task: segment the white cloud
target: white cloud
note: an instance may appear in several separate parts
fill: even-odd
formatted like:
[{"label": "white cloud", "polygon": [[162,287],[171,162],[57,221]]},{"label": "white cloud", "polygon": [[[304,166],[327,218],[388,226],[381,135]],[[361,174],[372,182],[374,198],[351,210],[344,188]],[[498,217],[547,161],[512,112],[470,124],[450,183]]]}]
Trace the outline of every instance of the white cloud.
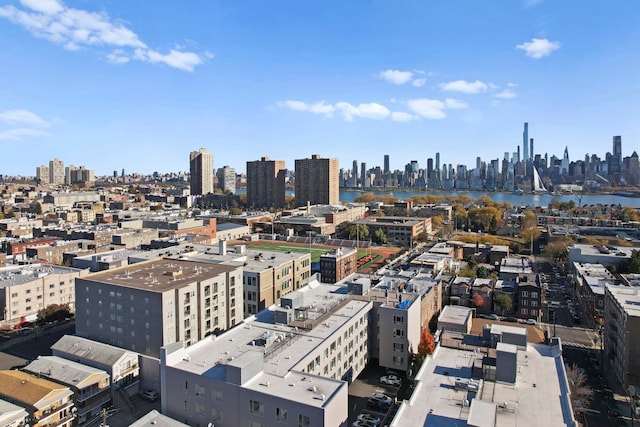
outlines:
[{"label": "white cloud", "polygon": [[161,63],[185,71],[193,71],[194,67],[202,64],[207,59],[211,57],[210,53],[201,54],[185,51],[180,48],[175,48],[164,54],[150,48],[140,39],[136,33],[128,28],[122,23],[114,21],[105,13],[98,13],[67,7],[62,2],[55,0],[20,0],[24,10],[11,5],[0,7],[0,16],[23,27],[35,36],[60,45],[65,49],[73,51],[86,47],[101,48],[116,48],[112,52],[106,55],[107,60],[111,62],[122,63],[132,59],[153,63]]},{"label": "white cloud", "polygon": [[368,118],[368,119],[381,120],[387,118],[391,113],[389,109],[381,104],[375,103],[360,104],[356,106],[346,102],[339,102],[334,106],[342,112],[343,116],[346,121],[353,121],[353,117]]},{"label": "white cloud", "polygon": [[416,114],[422,117],[430,119],[442,119],[446,117],[444,110],[446,106],[444,102],[438,100],[430,99],[422,98],[424,99],[415,99],[407,101],[407,105],[409,109]]},{"label": "white cloud", "polygon": [[507,82],[507,87],[512,88],[514,88],[518,86],[518,84],[510,82],[508,84]]},{"label": "white cloud", "polygon": [[473,94],[483,93],[488,90],[489,86],[487,83],[477,80],[475,82],[471,82],[464,80],[455,80],[457,81],[446,82],[439,85],[442,90],[447,91],[462,92],[460,93]]},{"label": "white cloud", "polygon": [[296,111],[309,112],[315,114],[320,114],[326,117],[331,117],[336,108],[333,105],[325,103],[325,101],[321,101],[313,104],[309,104],[302,101],[292,100],[288,100],[284,101],[278,102],[278,107],[283,108],[287,108]]},{"label": "white cloud", "polygon": [[5,131],[0,131],[0,141],[21,141],[27,139],[47,136],[51,135],[48,132],[36,129],[26,128],[18,128]]},{"label": "white cloud", "polygon": [[449,98],[445,100],[445,104],[446,108],[451,109],[463,109],[468,108],[468,104],[464,102],[455,99]]},{"label": "white cloud", "polygon": [[0,113],[0,122],[12,125],[24,125],[34,127],[38,127],[47,128],[51,126],[52,122],[47,121],[43,119],[34,113],[27,110],[19,109],[9,110]]},{"label": "white cloud", "polygon": [[542,39],[532,38],[532,42],[527,42],[517,45],[516,49],[524,50],[527,56],[535,59],[539,59],[546,56],[549,56],[551,53],[560,48],[561,45],[560,42],[552,42],[547,39]]},{"label": "white cloud", "polygon": [[413,77],[414,73],[411,71],[404,71],[388,69],[390,70],[381,71],[378,75],[379,78],[383,79],[392,84],[401,85],[409,82]]},{"label": "white cloud", "polygon": [[500,92],[493,95],[495,98],[504,99],[512,99],[517,97],[517,94],[513,91],[509,89],[505,89]]},{"label": "white cloud", "polygon": [[415,87],[422,87],[426,83],[426,79],[424,78],[421,78],[413,80],[411,84]]},{"label": "white cloud", "polygon": [[419,120],[419,117],[415,115],[409,113],[403,112],[394,112],[390,114],[393,121],[400,122],[409,122],[415,120]]}]

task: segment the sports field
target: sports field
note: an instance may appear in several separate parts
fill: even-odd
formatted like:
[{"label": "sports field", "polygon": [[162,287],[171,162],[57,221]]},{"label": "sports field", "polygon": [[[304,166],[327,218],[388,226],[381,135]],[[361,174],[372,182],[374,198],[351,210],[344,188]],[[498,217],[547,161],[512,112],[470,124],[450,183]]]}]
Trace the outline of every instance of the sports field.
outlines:
[{"label": "sports field", "polygon": [[[252,241],[247,243],[248,248],[253,249],[258,249],[284,251],[290,251],[311,253],[311,262],[319,262],[321,256],[335,249],[333,246],[321,245],[314,244],[310,245],[305,244],[276,241]],[[381,267],[386,259],[401,251],[399,248],[380,248],[358,249],[357,255],[358,259],[358,272],[368,272],[373,269]]]}]

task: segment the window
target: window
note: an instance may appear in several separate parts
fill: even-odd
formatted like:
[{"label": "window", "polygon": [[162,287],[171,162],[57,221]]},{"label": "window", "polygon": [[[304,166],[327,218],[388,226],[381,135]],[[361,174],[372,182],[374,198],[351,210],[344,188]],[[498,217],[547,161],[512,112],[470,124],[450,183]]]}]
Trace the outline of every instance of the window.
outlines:
[{"label": "window", "polygon": [[393,364],[396,365],[403,365],[404,363],[404,357],[400,356],[393,356]]},{"label": "window", "polygon": [[522,308],[521,310],[521,314],[526,315],[530,314],[529,313],[529,310],[525,308]]},{"label": "window", "polygon": [[212,408],[212,417],[214,421],[222,421],[223,417],[223,412],[220,410],[216,408]]},{"label": "window", "polygon": [[404,323],[404,316],[393,315],[393,323]]},{"label": "window", "polygon": [[205,405],[200,403],[196,403],[195,406],[195,411],[197,415],[204,415],[205,413]]},{"label": "window", "polygon": [[205,388],[202,386],[198,384],[196,384],[194,388],[195,394],[197,396],[203,396],[205,393]]},{"label": "window", "polygon": [[395,329],[393,333],[393,336],[396,337],[404,337],[404,330],[400,329]]},{"label": "window", "polygon": [[526,300],[522,300],[522,305],[524,306],[528,306],[529,304],[529,300],[525,299]]},{"label": "window", "polygon": [[527,297],[529,296],[529,292],[527,291],[522,291],[522,297]]},{"label": "window", "polygon": [[538,298],[538,292],[536,291],[532,291],[531,293],[531,297],[534,298]]},{"label": "window", "polygon": [[536,300],[532,300],[531,302],[531,306],[536,307],[538,306],[538,301]]},{"label": "window", "polygon": [[310,421],[310,417],[302,414],[299,414],[298,421],[298,427],[310,427],[311,423]]},{"label": "window", "polygon": [[395,343],[394,341],[393,346],[393,351],[399,352],[403,352],[404,350],[404,344],[402,343]]},{"label": "window", "polygon": [[262,416],[264,415],[264,405],[262,402],[255,400],[251,399],[250,402],[250,413]]},{"label": "window", "polygon": [[276,420],[279,422],[286,422],[288,418],[288,413],[286,409],[284,408],[276,408]]}]

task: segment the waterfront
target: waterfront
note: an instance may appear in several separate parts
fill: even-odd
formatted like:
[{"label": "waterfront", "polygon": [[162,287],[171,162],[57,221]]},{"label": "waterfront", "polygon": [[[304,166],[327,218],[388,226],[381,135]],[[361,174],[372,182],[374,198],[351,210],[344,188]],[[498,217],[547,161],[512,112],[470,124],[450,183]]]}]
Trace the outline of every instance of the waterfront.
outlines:
[{"label": "waterfront", "polygon": [[[405,199],[416,196],[439,196],[446,197],[467,196],[476,199],[486,195],[496,202],[507,202],[515,206],[530,205],[547,207],[550,201],[554,199],[560,202],[565,202],[574,201],[577,206],[579,196],[570,194],[555,195],[547,193],[541,194],[517,194],[505,192],[485,192],[463,191],[450,192],[432,191],[411,191],[403,189],[398,189],[395,191],[388,189],[369,189],[365,192],[358,190],[340,189],[340,202],[352,202],[360,195],[369,192],[379,195],[390,195],[399,199]],[[583,194],[581,200],[581,205],[594,205],[598,204],[609,205],[619,205],[640,208],[640,198],[634,198],[608,194]]]}]

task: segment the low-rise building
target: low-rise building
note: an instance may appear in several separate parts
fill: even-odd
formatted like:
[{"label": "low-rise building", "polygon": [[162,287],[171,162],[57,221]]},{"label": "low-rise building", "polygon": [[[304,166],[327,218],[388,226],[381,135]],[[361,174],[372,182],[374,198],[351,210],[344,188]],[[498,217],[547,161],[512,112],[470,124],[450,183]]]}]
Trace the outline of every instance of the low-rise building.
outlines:
[{"label": "low-rise building", "polygon": [[71,427],[75,418],[75,406],[72,398],[73,394],[70,388],[61,385],[18,370],[0,371],[0,398],[9,402],[23,407],[28,413],[31,427],[43,427],[53,425],[63,427]]},{"label": "low-rise building", "polygon": [[422,234],[432,235],[432,231],[431,218],[415,217],[387,216],[370,216],[354,222],[356,224],[363,224],[368,226],[371,235],[378,229],[382,230],[387,238],[388,243],[408,247],[412,246],[418,236]]},{"label": "low-rise building", "polygon": [[576,263],[589,264],[600,264],[605,266],[617,265],[630,259],[634,248],[630,247],[622,247],[598,245],[580,244],[572,244],[567,248],[568,252],[568,259],[570,264]]},{"label": "low-rise building", "polygon": [[575,293],[584,309],[585,317],[591,326],[600,325],[604,324],[604,312],[605,286],[619,285],[620,283],[611,273],[606,267],[600,264],[580,263],[573,263],[573,281]]},{"label": "low-rise building", "polygon": [[22,407],[14,404],[0,398],[0,425],[7,427],[17,427],[26,426],[29,422],[29,415],[26,410]]},{"label": "low-rise building", "polygon": [[320,267],[321,281],[324,283],[336,283],[357,271],[357,248],[338,248],[326,254],[325,254],[320,257]]},{"label": "low-rise building", "polygon": [[87,271],[66,267],[44,264],[11,266],[0,269],[0,313],[3,313],[3,322],[11,325],[26,321],[36,321],[38,311],[53,304],[68,305],[70,310],[74,312],[76,303],[74,284],[75,279],[88,275]]},{"label": "low-rise building", "polygon": [[65,335],[56,342],[51,348],[53,356],[55,356],[104,371],[110,376],[110,390],[112,399],[116,389],[133,389],[132,394],[136,394],[138,390],[140,371],[139,354],[131,351],[77,336]]},{"label": "low-rise building", "polygon": [[102,409],[111,401],[110,388],[110,375],[103,370],[55,356],[40,356],[24,368],[25,371],[41,378],[45,378],[70,388],[73,392],[73,398],[76,410],[77,423],[84,423],[100,413]]}]

